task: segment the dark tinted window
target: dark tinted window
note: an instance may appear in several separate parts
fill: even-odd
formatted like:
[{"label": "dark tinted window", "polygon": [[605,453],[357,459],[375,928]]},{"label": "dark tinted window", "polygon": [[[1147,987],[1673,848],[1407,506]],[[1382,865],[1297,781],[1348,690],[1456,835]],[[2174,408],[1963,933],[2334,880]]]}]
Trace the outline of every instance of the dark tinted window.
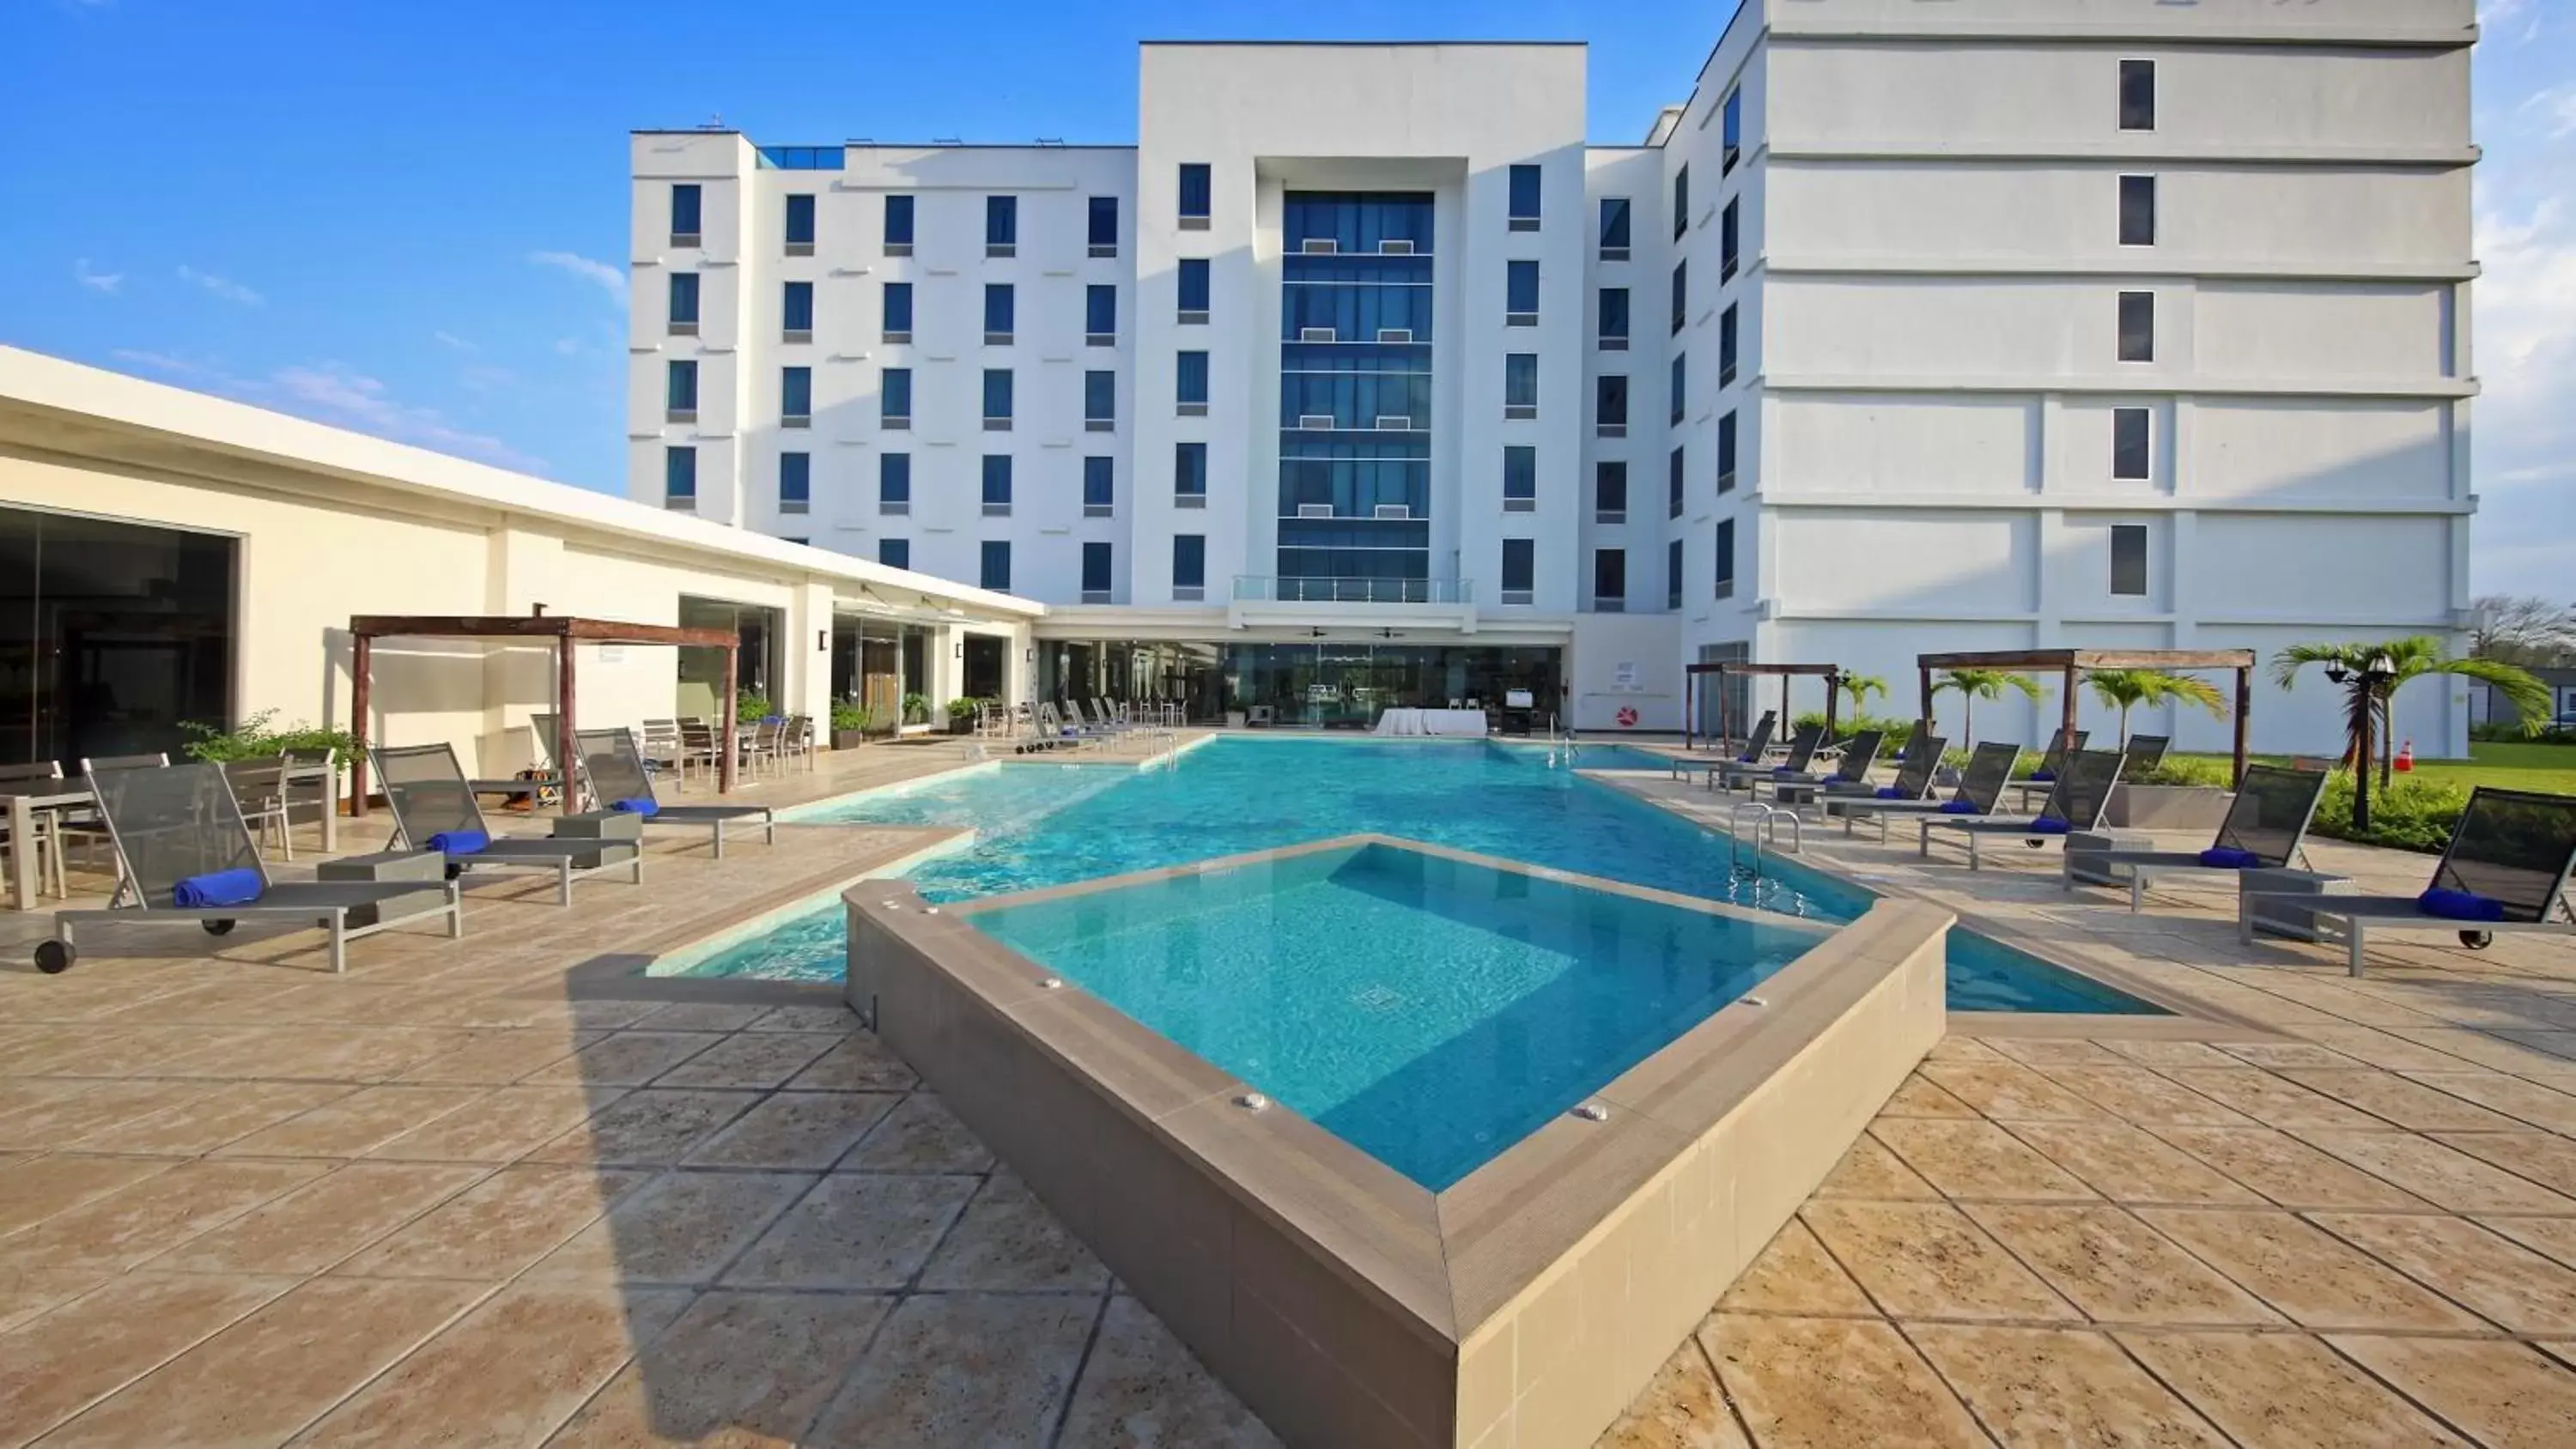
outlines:
[{"label": "dark tinted window", "polygon": [[2118,98],[2119,126],[2122,130],[2154,130],[2156,123],[2155,63],[2148,60],[2122,60],[2119,64]]},{"label": "dark tinted window", "polygon": [[2118,298],[2117,360],[2128,362],[2148,362],[2154,359],[2154,294],[2150,292],[2121,292]]}]

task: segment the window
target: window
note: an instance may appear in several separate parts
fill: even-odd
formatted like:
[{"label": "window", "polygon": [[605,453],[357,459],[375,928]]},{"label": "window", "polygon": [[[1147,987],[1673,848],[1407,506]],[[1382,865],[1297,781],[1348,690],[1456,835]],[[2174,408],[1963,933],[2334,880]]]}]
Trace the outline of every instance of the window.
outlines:
[{"label": "window", "polygon": [[1534,584],[1535,543],[1532,539],[1515,538],[1501,540],[1500,590],[1502,604],[1531,604]]},{"label": "window", "polygon": [[1628,288],[1600,288],[1598,337],[1601,350],[1627,350],[1630,326]]},{"label": "window", "polygon": [[982,412],[985,430],[1000,431],[1010,430],[1013,416],[1013,375],[1010,369],[985,369],[982,376]]},{"label": "window", "polygon": [[1011,546],[1007,541],[985,541],[980,546],[979,586],[988,590],[1007,591],[1010,587]]},{"label": "window", "polygon": [[815,195],[809,193],[789,194],[785,199],[784,242],[789,256],[812,255],[816,237]]},{"label": "window", "polygon": [[1735,539],[1736,526],[1734,518],[1717,521],[1714,534],[1714,597],[1721,600],[1733,597],[1735,581],[1736,560]]},{"label": "window", "polygon": [[1731,385],[1737,376],[1739,350],[1738,307],[1730,303],[1722,312],[1719,321],[1719,384],[1721,388]]},{"label": "window", "polygon": [[1116,374],[1114,370],[1086,370],[1084,378],[1084,412],[1087,431],[1113,431],[1115,427],[1115,392]]},{"label": "window", "polygon": [[1720,212],[1721,284],[1737,276],[1740,260],[1740,200],[1730,199]]},{"label": "window", "polygon": [[1516,326],[1535,326],[1538,320],[1539,274],[1537,261],[1513,260],[1507,262],[1506,324]]},{"label": "window", "polygon": [[1682,605],[1685,557],[1684,542],[1678,538],[1668,542],[1666,563],[1667,575],[1666,607],[1668,611],[1679,611]]},{"label": "window", "polygon": [[798,451],[781,453],[779,460],[778,487],[778,509],[781,514],[806,514],[810,507],[810,453]]},{"label": "window", "polygon": [[2156,241],[2156,179],[2151,175],[2123,175],[2118,178],[2118,239],[2121,246],[2153,246]]},{"label": "window", "polygon": [[1176,398],[1180,416],[1205,416],[1208,402],[1208,353],[1204,351],[1181,351],[1176,356]]},{"label": "window", "polygon": [[695,504],[697,489],[696,449],[691,446],[666,446],[665,455],[665,507],[677,510],[693,510]]},{"label": "window", "polygon": [[1208,484],[1207,445],[1203,442],[1184,442],[1175,444],[1174,492],[1177,507],[1204,507]]},{"label": "window", "polygon": [[1013,459],[1008,455],[985,455],[981,460],[981,493],[982,513],[987,516],[1007,516],[1012,512],[1013,490]]},{"label": "window", "polygon": [[1084,459],[1083,480],[1083,504],[1085,516],[1111,516],[1114,512],[1114,458],[1107,456],[1088,456]]},{"label": "window", "polygon": [[883,340],[888,343],[906,343],[910,341],[913,328],[913,285],[907,282],[886,282],[883,287]]},{"label": "window", "polygon": [[2153,60],[2123,59],[2118,64],[2118,97],[2119,129],[2126,131],[2153,131],[2156,124],[2156,72]]},{"label": "window", "polygon": [[781,411],[782,427],[802,427],[809,425],[812,410],[811,367],[796,366],[781,368]]},{"label": "window", "polygon": [[1082,574],[1081,587],[1082,601],[1086,603],[1109,603],[1112,595],[1113,558],[1112,545],[1107,542],[1085,542],[1082,546]]},{"label": "window", "polygon": [[886,368],[882,370],[880,395],[881,427],[889,429],[908,428],[911,414],[911,370],[907,368]]},{"label": "window", "polygon": [[1631,244],[1631,205],[1628,198],[1612,197],[1600,201],[1599,228],[1599,242],[1600,260],[1628,260]]},{"label": "window", "polygon": [[701,187],[694,183],[673,184],[670,191],[671,244],[677,246],[698,246],[701,238]]},{"label": "window", "polygon": [[1593,605],[1596,612],[1624,612],[1626,595],[1626,565],[1625,550],[1620,548],[1595,549],[1593,561]]},{"label": "window", "polygon": [[1716,492],[1723,493],[1732,490],[1736,485],[1737,457],[1737,414],[1731,410],[1718,417],[1716,434],[1717,465],[1716,470]]},{"label": "window", "polygon": [[1729,91],[1722,104],[1721,133],[1722,156],[1721,165],[1721,176],[1728,174],[1739,164],[1742,144],[1742,94],[1740,88]]},{"label": "window", "polygon": [[1174,534],[1171,565],[1175,599],[1191,599],[1201,597],[1205,586],[1205,536],[1196,534]]},{"label": "window", "polygon": [[1178,228],[1185,230],[1207,230],[1211,213],[1212,186],[1210,165],[1204,163],[1180,163],[1178,170]]},{"label": "window", "polygon": [[1688,230],[1689,186],[1689,169],[1686,163],[1676,172],[1672,187],[1672,203],[1673,219],[1672,236],[1678,241]]},{"label": "window", "polygon": [[1686,478],[1685,447],[1676,446],[1668,453],[1668,518],[1678,518],[1683,514],[1686,489]]},{"label": "window", "polygon": [[1687,312],[1687,261],[1676,263],[1671,274],[1669,331],[1674,334],[1681,332],[1685,324]]},{"label": "window", "polygon": [[986,253],[987,257],[1011,257],[1015,255],[1016,231],[1016,196],[987,196],[985,211]]},{"label": "window", "polygon": [[886,453],[880,455],[879,474],[879,514],[908,514],[911,497],[911,479],[910,456],[905,453]]},{"label": "window", "polygon": [[2110,594],[2122,597],[2145,597],[2148,593],[2148,527],[2142,524],[2116,524],[2109,528],[2111,549]]},{"label": "window", "polygon": [[1596,377],[1596,430],[1600,437],[1624,437],[1628,413],[1628,380],[1625,375],[1604,375]]},{"label": "window", "polygon": [[1533,419],[1537,416],[1538,394],[1538,359],[1535,353],[1506,354],[1504,376],[1504,410],[1506,419]]},{"label": "window", "polygon": [[1088,225],[1087,234],[1088,256],[1096,258],[1118,256],[1119,200],[1113,196],[1093,196],[1088,199]]},{"label": "window", "polygon": [[880,538],[878,546],[878,562],[885,566],[900,569],[908,569],[910,561],[909,540],[901,538]]},{"label": "window", "polygon": [[1085,327],[1087,344],[1095,346],[1111,346],[1115,344],[1117,328],[1117,290],[1115,284],[1090,284],[1085,289]]},{"label": "window", "polygon": [[809,281],[791,281],[783,284],[782,317],[784,341],[810,341],[813,328],[814,304],[813,284]]},{"label": "window", "polygon": [[666,422],[690,422],[695,420],[698,403],[698,364],[694,361],[674,361],[668,363],[666,369]]},{"label": "window", "polygon": [[2154,358],[2154,294],[2150,292],[2125,292],[2118,293],[2118,317],[2117,358],[2123,362],[2152,362]]},{"label": "window", "polygon": [[1596,521],[1602,523],[1624,523],[1627,509],[1627,469],[1624,461],[1605,460],[1596,462],[1595,499]]},{"label": "window", "polygon": [[1527,445],[1508,445],[1503,450],[1503,474],[1502,485],[1503,507],[1506,512],[1535,510],[1536,488],[1536,469],[1535,448]]},{"label": "window", "polygon": [[2151,476],[2151,411],[2142,407],[2119,407],[2112,410],[2113,427],[2112,478],[2119,480],[2148,480]]},{"label": "window", "polygon": [[1539,229],[1541,216],[1541,168],[1533,164],[1522,164],[1509,167],[1509,231],[1535,231]]},{"label": "window", "polygon": [[1687,354],[1683,353],[1672,358],[1669,367],[1669,391],[1670,397],[1669,422],[1677,427],[1685,420],[1687,401]]},{"label": "window", "polygon": [[988,284],[984,286],[983,327],[985,345],[1009,345],[1013,338],[1015,318],[1015,288],[1010,284]]},{"label": "window", "polygon": [[884,251],[887,256],[911,256],[914,239],[914,197],[907,195],[887,195],[884,200]]},{"label": "window", "polygon": [[695,335],[699,322],[700,277],[691,271],[670,274],[668,285],[668,331],[674,335]]},{"label": "window", "polygon": [[1178,321],[1183,324],[1206,323],[1210,308],[1210,265],[1207,259],[1182,259],[1178,264]]}]

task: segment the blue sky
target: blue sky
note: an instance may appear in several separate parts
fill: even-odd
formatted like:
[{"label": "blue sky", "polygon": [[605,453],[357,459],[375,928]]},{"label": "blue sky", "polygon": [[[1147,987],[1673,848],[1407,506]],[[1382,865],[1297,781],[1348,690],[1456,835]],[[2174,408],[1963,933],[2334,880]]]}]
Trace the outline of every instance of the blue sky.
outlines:
[{"label": "blue sky", "polygon": [[[1589,41],[1592,139],[1633,143],[1661,104],[1683,98],[1733,5],[1712,3],[1704,15],[1533,0],[1429,0],[1404,7],[1317,0],[1291,7],[1210,0],[1188,6],[999,2],[971,12],[868,4],[546,3],[324,4],[306,0],[0,0],[0,135],[0,341],[230,396],[611,492],[622,488],[627,130],[722,121],[781,144],[853,138],[1132,141],[1139,38],[1545,38]],[[2475,350],[2486,393],[2476,406],[2477,588],[2576,597],[2576,50],[2576,0],[2481,0],[2486,32],[2475,60],[2479,258]]]}]

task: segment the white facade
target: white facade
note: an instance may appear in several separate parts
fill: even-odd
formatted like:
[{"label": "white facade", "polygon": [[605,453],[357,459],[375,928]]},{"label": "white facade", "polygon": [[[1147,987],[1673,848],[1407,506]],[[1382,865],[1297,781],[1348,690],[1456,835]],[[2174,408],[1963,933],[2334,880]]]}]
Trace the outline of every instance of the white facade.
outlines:
[{"label": "white facade", "polygon": [[[1406,639],[1562,646],[1573,722],[1678,727],[1683,662],[1708,657],[1828,661],[1888,677],[1906,714],[1918,651],[2062,646],[2208,648],[2457,631],[2467,607],[2469,172],[2470,0],[2202,0],[1746,0],[1685,104],[1663,110],[1641,146],[1586,146],[1583,49],[1569,45],[1145,45],[1136,148],[865,146],[764,154],[733,133],[640,133],[635,139],[633,496],[662,502],[668,447],[696,447],[698,514],[868,557],[902,537],[917,569],[977,583],[987,542],[1009,544],[1010,590],[1054,604],[1042,637],[1269,640],[1400,630]],[[1284,198],[1293,193],[1427,193],[1433,217],[1427,584],[1412,603],[1283,601],[1280,467]],[[2332,701],[2315,685],[2256,701],[2257,749],[2315,749],[2333,738]],[[2400,701],[2398,729],[2429,753],[2463,748],[2465,703],[2422,685]],[[982,336],[984,284],[1011,283],[1019,321],[1007,347]],[[979,406],[986,368],[1014,372],[1012,430],[988,431]],[[810,511],[779,513],[779,452],[810,454]],[[879,312],[885,281],[913,283],[913,339],[887,343]],[[1505,415],[1506,357],[1536,355],[1536,415]],[[910,513],[881,511],[878,455],[911,453]],[[780,235],[791,193],[817,198],[813,255],[789,255]],[[672,335],[667,273],[701,277],[697,335]],[[696,421],[665,421],[669,362],[698,363]],[[1016,198],[1016,254],[988,256],[984,210],[990,195]],[[1084,372],[1116,370],[1114,429],[1086,428]],[[781,428],[781,371],[812,368],[811,424]],[[1175,447],[1206,444],[1206,498],[1175,499]],[[1207,354],[1204,416],[1174,406],[1182,353]],[[885,254],[886,198],[914,197],[913,255]],[[1115,340],[1088,345],[1086,288],[1117,288]],[[882,427],[881,377],[911,368],[910,427]],[[781,332],[786,282],[814,284],[811,341]],[[698,244],[671,238],[672,183],[701,188]],[[1012,455],[1010,513],[983,507],[983,455]],[[2051,701],[1981,710],[1987,731],[2039,731]],[[1082,508],[1083,457],[1113,457],[1114,505]],[[1537,264],[1536,318],[1505,315],[1511,263]],[[1506,507],[1504,453],[1534,452],[1535,498]],[[1086,245],[1090,197],[1116,198],[1115,256]],[[1174,587],[1175,536],[1205,539],[1200,591]],[[1206,261],[1206,320],[1178,309],[1178,267]],[[1512,168],[1537,168],[1536,224],[1513,220]],[[1208,216],[1183,224],[1185,166],[1207,167]],[[1626,256],[1602,247],[1603,202],[1627,202]],[[1533,540],[1532,576],[1503,587],[1505,540]],[[1602,426],[1603,378],[1625,379],[1625,426]],[[2224,724],[2171,719],[2184,747],[2218,745]],[[1625,289],[1627,336],[1604,338],[1607,289]],[[1110,546],[1108,588],[1085,576],[1084,544]]]}]

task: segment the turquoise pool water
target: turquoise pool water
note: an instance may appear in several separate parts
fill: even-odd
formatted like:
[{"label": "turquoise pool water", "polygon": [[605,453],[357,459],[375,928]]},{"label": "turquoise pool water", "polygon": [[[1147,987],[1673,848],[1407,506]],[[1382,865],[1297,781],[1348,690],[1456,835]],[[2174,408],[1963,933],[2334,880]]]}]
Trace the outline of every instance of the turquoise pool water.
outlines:
[{"label": "turquoise pool water", "polygon": [[[1550,762],[1543,747],[1226,736],[1180,756],[1167,768],[1138,772],[1098,766],[1000,766],[933,787],[867,796],[800,815],[804,819],[969,825],[980,831],[974,849],[924,863],[910,877],[931,900],[955,900],[1061,884],[1364,832],[1382,833],[1703,897],[1832,921],[1855,919],[1872,897],[1857,887],[1772,855],[1758,880],[1736,877],[1725,839]],[[2153,1012],[2154,1007],[1968,932],[1951,932],[1947,994],[1952,1010]],[[837,905],[696,963],[689,973],[837,980],[842,973],[842,923]]]},{"label": "turquoise pool water", "polygon": [[1433,1191],[1444,1189],[1798,957],[1818,940],[1815,930],[1786,921],[1771,927],[1383,846],[1362,846],[975,913],[974,924]]}]

